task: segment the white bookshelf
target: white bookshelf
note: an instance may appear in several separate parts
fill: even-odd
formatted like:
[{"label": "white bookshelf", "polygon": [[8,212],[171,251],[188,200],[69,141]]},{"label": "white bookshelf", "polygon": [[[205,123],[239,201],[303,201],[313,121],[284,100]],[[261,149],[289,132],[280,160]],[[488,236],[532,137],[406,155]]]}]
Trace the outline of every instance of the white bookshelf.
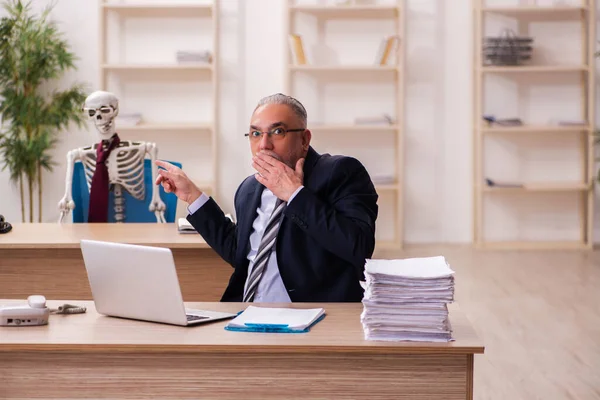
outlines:
[{"label": "white bookshelf", "polygon": [[[352,84],[358,81],[365,84],[376,82],[390,88],[390,107],[393,124],[358,124],[353,121],[337,121],[335,116],[325,115],[326,122],[318,121],[311,117],[318,113],[313,112],[309,117],[308,127],[313,133],[313,142],[317,137],[325,143],[334,143],[344,134],[355,140],[361,137],[376,137],[394,143],[383,149],[393,153],[393,166],[384,173],[394,177],[394,181],[379,183],[374,179],[376,189],[379,195],[379,214],[377,225],[391,224],[391,233],[382,238],[377,235],[376,247],[381,248],[402,248],[404,240],[403,223],[403,176],[404,154],[403,128],[404,124],[404,79],[405,25],[404,0],[375,1],[368,4],[361,3],[335,4],[331,2],[314,2],[299,0],[287,0],[286,14],[287,34],[285,40],[285,92],[305,102],[305,98],[299,96],[295,89],[301,76],[329,83],[334,82]],[[379,44],[368,38],[373,43],[372,54],[363,59],[356,58],[350,62],[341,61],[337,63],[321,62],[311,57],[310,42],[303,37],[302,41],[308,59],[306,64],[297,64],[291,53],[291,45],[288,39],[290,34],[300,34],[302,30],[309,29],[312,34],[326,36],[326,23],[338,24],[353,23],[359,24],[367,23],[371,31],[376,31],[380,24],[390,28],[376,40],[380,40],[389,35],[396,35],[401,39],[394,58],[384,65],[375,62]],[[316,147],[318,152],[337,154],[327,145],[319,143]],[[301,18],[308,18],[316,21],[312,27],[303,26]],[[357,157],[369,169],[369,163],[359,155],[345,152],[341,154]],[[348,46],[357,35],[353,32],[352,37],[346,40],[344,52],[349,50]],[[374,144],[368,150],[373,154],[379,151],[378,144]],[[352,93],[352,98],[361,98],[361,93]],[[353,118],[362,117],[357,111]],[[382,201],[390,208],[382,208]],[[314,107],[310,112],[323,107]],[[378,162],[371,160],[371,165]]]},{"label": "white bookshelf", "polygon": [[540,134],[563,133],[574,133],[576,134],[589,131],[593,129],[588,126],[577,126],[537,125],[522,125],[524,126],[498,127],[481,127],[482,134]]},{"label": "white bookshelf", "polygon": [[[219,106],[218,98],[219,42],[219,0],[199,0],[194,2],[162,1],[135,2],[107,0],[99,0],[100,15],[99,26],[99,66],[100,72],[99,89],[119,93],[119,89],[133,80],[151,83],[160,82],[160,88],[174,98],[178,98],[175,87],[187,87],[185,101],[193,94],[203,97],[206,105],[212,109],[199,121],[189,120],[199,111],[198,106],[187,109],[189,118],[178,120],[158,120],[153,116],[149,121],[142,115],[143,121],[136,125],[117,122],[117,131],[126,139],[150,141],[157,143],[159,150],[159,158],[168,158],[182,163],[184,169],[197,185],[208,194],[217,197],[217,141]],[[211,36],[205,39],[205,49],[211,52],[212,58],[210,62],[177,62],[174,56],[169,59],[143,60],[132,60],[127,51],[111,49],[111,45],[120,47],[125,40],[123,36],[130,23],[139,25],[142,20],[154,25],[168,21],[183,21],[175,24],[179,34],[195,38],[202,34]],[[198,146],[203,158],[210,157],[209,167],[193,165],[190,155],[183,161],[177,155],[182,147]],[[150,92],[143,101],[144,106],[152,102],[152,108],[160,110],[161,91]],[[138,111],[128,108],[128,97],[125,93],[119,97],[121,110]],[[153,47],[155,43],[150,40],[145,44],[142,37],[135,45]],[[185,214],[184,205],[178,204],[177,218]],[[188,104],[182,103],[178,110],[189,108]],[[191,86],[203,88],[194,92]],[[168,101],[168,107],[175,107],[172,101]],[[205,20],[210,24],[210,29],[205,27]],[[184,42],[195,44],[192,38]],[[212,170],[206,177],[205,170]],[[179,135],[176,141],[171,135]],[[179,47],[180,42],[171,44]],[[110,31],[110,26],[118,32]]]},{"label": "white bookshelf", "polygon": [[359,65],[335,66],[337,65],[294,65],[292,64],[288,67],[291,72],[300,72],[325,73],[333,73],[337,74],[342,73],[364,73],[368,74],[379,73],[395,73],[399,71],[399,67],[387,65],[383,66]]},{"label": "white bookshelf", "polygon": [[184,71],[209,72],[213,71],[215,65],[195,64],[185,64],[181,65],[173,64],[174,65],[166,64],[105,64],[100,67],[106,72],[119,71],[129,71],[133,72],[146,71],[151,71],[165,73],[171,72],[176,73]]},{"label": "white bookshelf", "polygon": [[101,7],[105,10],[118,12],[124,14],[129,14],[138,16],[157,15],[159,16],[170,15],[192,14],[202,16],[208,16],[212,15],[215,7],[212,3],[179,3],[175,1],[166,1],[162,3],[147,2],[149,3],[114,3],[106,2],[101,4]]},{"label": "white bookshelf", "polygon": [[364,133],[379,132],[383,133],[390,132],[395,132],[399,130],[399,126],[395,124],[393,125],[376,125],[344,124],[338,124],[320,125],[311,125],[311,131],[316,132],[355,132]]},{"label": "white bookshelf", "polygon": [[531,66],[516,66],[512,67],[500,66],[487,66],[480,68],[480,73],[504,73],[508,74],[527,73],[549,73],[572,72],[585,72],[589,71],[589,65],[533,65]]},{"label": "white bookshelf", "polygon": [[[578,5],[532,6],[487,6],[486,0],[473,0],[474,22],[474,178],[473,190],[474,204],[474,244],[480,248],[501,249],[589,249],[593,248],[594,164],[593,134],[595,123],[595,62],[594,53],[596,44],[595,35],[596,9],[595,0],[584,0]],[[570,77],[570,82],[575,82],[580,91],[581,125],[530,124],[526,121],[521,126],[488,126],[482,118],[487,112],[485,103],[487,90],[486,78],[492,75],[499,75],[516,85],[535,78],[536,82],[551,82],[559,77]],[[580,177],[566,181],[546,182],[520,182],[517,187],[490,186],[486,184],[486,161],[489,156],[485,151],[487,141],[501,138],[506,141],[521,139],[536,141],[538,148],[543,150],[547,137],[557,137],[561,140],[572,138],[580,153],[578,159],[571,160],[575,165],[580,164]],[[534,37],[533,47],[536,52],[536,35],[530,33],[530,23],[575,23],[580,25],[581,54],[578,61],[567,63],[544,63],[542,57],[514,66],[496,66],[484,65],[483,40],[486,35],[486,22],[495,15],[516,22],[518,33]],[[498,199],[501,195],[503,199],[534,199],[541,208],[552,203],[554,196],[561,196],[562,202],[568,196],[574,200],[567,204],[576,205],[579,212],[565,208],[552,217],[560,220],[564,214],[577,215],[578,237],[571,240],[526,240],[519,238],[503,241],[486,238],[485,203],[491,199]],[[528,218],[534,207],[521,214],[521,219]],[[569,149],[564,149],[565,153],[570,155]]]},{"label": "white bookshelf", "polygon": [[398,17],[401,11],[400,5],[390,4],[379,4],[378,3],[365,5],[359,4],[338,5],[332,4],[310,4],[306,5],[302,4],[292,4],[289,8],[291,12],[301,12],[324,16],[331,18],[382,18],[386,19],[392,17]]},{"label": "white bookshelf", "polygon": [[524,5],[520,6],[501,6],[481,7],[481,11],[488,14],[493,13],[513,17],[525,18],[531,20],[563,20],[576,19],[580,18],[581,13],[589,11],[589,7],[586,5],[563,5],[545,6]]},{"label": "white bookshelf", "polygon": [[129,125],[121,124],[118,129],[122,132],[137,132],[160,131],[165,131],[172,132],[176,131],[193,133],[202,132],[212,133],[212,124],[180,123],[141,123],[137,125]]},{"label": "white bookshelf", "polygon": [[586,192],[590,189],[590,185],[584,182],[580,183],[576,182],[546,182],[542,183],[525,183],[520,187],[484,187],[483,192],[502,192],[507,193],[514,192],[516,193],[523,192]]}]

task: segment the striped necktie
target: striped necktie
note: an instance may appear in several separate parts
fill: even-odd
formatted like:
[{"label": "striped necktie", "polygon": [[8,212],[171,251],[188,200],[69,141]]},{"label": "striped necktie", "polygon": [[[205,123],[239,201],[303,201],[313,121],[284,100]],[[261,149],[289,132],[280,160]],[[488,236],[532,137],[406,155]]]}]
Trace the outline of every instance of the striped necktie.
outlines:
[{"label": "striped necktie", "polygon": [[287,203],[283,202],[281,199],[277,199],[274,210],[270,217],[262,237],[256,256],[253,261],[253,267],[246,281],[243,299],[244,302],[252,302],[259,282],[274,247],[281,220],[282,215]]}]

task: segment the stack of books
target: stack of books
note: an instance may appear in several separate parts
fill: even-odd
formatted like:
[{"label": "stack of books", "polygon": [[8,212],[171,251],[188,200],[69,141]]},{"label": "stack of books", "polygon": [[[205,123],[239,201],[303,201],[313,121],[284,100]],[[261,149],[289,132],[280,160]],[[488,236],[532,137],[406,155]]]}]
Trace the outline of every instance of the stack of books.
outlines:
[{"label": "stack of books", "polygon": [[447,342],[453,340],[447,305],[454,301],[454,273],[443,256],[390,260],[381,260],[367,259],[365,269],[366,281],[361,320],[366,340]]},{"label": "stack of books", "polygon": [[385,114],[371,116],[359,117],[354,118],[354,124],[359,125],[392,125],[394,122],[392,118],[389,114]]},{"label": "stack of books", "polygon": [[177,51],[176,55],[176,59],[177,63],[181,64],[186,63],[205,63],[209,64],[212,63],[212,55],[210,51]]}]

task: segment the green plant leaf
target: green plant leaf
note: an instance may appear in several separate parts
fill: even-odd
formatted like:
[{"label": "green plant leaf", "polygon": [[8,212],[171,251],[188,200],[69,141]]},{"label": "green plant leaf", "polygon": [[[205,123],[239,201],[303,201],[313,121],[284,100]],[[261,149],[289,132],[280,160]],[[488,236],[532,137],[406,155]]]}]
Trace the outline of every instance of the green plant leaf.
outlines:
[{"label": "green plant leaf", "polygon": [[71,124],[83,127],[84,117],[80,109],[86,95],[85,86],[79,83],[73,83],[69,87],[58,90],[54,81],[63,77],[65,72],[76,69],[75,63],[77,59],[63,35],[49,17],[56,2],[52,2],[36,15],[31,11],[31,3],[20,0],[4,0],[3,5],[5,15],[0,22],[0,168],[10,170],[10,180],[16,184],[21,177],[36,182],[39,164],[44,170],[51,171],[56,164],[52,158],[52,150],[58,141],[59,134],[68,130]]}]

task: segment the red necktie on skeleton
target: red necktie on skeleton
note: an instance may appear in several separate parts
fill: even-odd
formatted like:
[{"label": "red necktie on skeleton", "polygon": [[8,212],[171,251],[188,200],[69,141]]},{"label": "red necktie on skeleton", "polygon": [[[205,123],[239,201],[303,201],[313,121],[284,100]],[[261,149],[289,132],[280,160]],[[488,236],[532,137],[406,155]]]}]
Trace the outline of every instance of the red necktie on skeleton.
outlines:
[{"label": "red necktie on skeleton", "polygon": [[[88,213],[88,222],[108,222],[109,192],[109,176],[106,162],[112,150],[117,147],[120,142],[119,136],[115,133],[109,142],[108,141],[101,141],[97,147],[96,154],[97,157],[95,171],[91,181],[89,208]],[[107,142],[109,143],[106,149],[104,147]]]}]

